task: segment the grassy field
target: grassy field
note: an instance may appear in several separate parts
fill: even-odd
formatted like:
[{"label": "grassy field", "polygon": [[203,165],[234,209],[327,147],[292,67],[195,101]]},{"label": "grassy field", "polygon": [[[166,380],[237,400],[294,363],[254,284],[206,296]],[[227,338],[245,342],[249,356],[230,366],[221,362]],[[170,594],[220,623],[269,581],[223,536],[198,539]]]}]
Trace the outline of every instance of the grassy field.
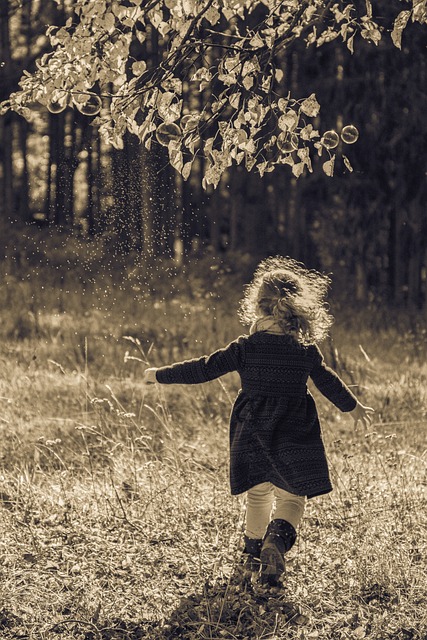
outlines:
[{"label": "grassy field", "polygon": [[244,332],[235,316],[237,302],[224,272],[207,291],[195,277],[184,286],[176,277],[146,293],[137,278],[122,286],[106,280],[101,285],[83,288],[70,277],[58,287],[37,274],[28,280],[4,278],[0,290],[2,304],[0,406],[1,451],[0,486],[0,638],[113,640],[220,639],[318,639],[421,640],[427,639],[426,506],[427,347],[423,328],[385,327],[381,321],[365,327],[362,315],[351,322],[341,314],[323,353],[364,402],[376,408],[375,423],[369,431],[354,430],[351,419],[324,400],[315,390],[335,489],[330,495],[310,500],[297,543],[289,556],[283,589],[269,590],[243,582],[240,564],[245,499],[228,495],[228,416],[239,382],[236,374],[196,387],[143,387],[140,375],[147,364],[156,365],[211,351]]}]

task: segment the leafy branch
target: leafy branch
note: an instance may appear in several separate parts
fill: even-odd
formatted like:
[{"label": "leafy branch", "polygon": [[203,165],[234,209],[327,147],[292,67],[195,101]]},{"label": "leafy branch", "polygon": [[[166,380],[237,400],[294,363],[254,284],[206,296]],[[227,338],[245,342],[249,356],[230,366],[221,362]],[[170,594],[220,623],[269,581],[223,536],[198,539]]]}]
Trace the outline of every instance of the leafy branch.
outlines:
[{"label": "leafy branch", "polygon": [[[247,1],[244,8],[231,0],[188,0],[184,3],[173,3],[167,0],[116,2],[75,0],[74,15],[64,26],[48,28],[52,51],[37,63],[37,71],[21,78],[21,88],[2,108],[11,108],[28,117],[30,104],[36,100],[56,112],[72,105],[88,115],[99,115],[94,121],[104,139],[120,149],[126,130],[136,135],[148,150],[156,142],[167,147],[170,163],[187,179],[196,156],[201,155],[205,158],[204,186],[216,185],[231,163],[243,163],[249,171],[255,168],[262,175],[279,164],[288,164],[296,177],[312,169],[311,154],[327,149],[330,157],[322,167],[329,176],[333,174],[334,157],[330,152],[336,141],[332,134],[327,140],[316,131],[309,119],[317,117],[320,107],[314,94],[298,100],[291,96],[281,66],[285,52],[298,45],[319,47],[339,37],[353,53],[356,35],[378,46],[385,31],[375,19],[370,0],[366,0],[362,10],[351,0],[281,0],[268,6],[260,0]],[[397,15],[390,29],[392,41],[400,49],[403,32],[409,22],[426,23],[426,0],[403,0],[408,8]],[[144,43],[157,32],[161,61],[154,66],[148,55],[138,54],[138,60],[131,56],[131,45],[136,42]],[[204,103],[195,107],[194,90],[184,88],[183,82],[197,86]],[[262,14],[254,25],[256,11]]]}]

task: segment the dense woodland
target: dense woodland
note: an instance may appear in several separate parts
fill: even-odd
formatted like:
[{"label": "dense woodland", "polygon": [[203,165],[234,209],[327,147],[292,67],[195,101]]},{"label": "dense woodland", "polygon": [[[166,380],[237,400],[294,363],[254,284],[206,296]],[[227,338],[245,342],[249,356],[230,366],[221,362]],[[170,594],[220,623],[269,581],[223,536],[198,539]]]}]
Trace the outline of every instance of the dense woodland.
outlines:
[{"label": "dense woodland", "polygon": [[[329,177],[317,166],[297,179],[285,164],[262,177],[235,164],[226,171],[217,187],[202,188],[203,158],[198,158],[187,181],[169,165],[166,148],[155,144],[148,150],[130,133],[125,134],[123,150],[103,142],[91,118],[70,107],[56,115],[40,105],[33,105],[28,120],[9,110],[0,116],[0,212],[2,245],[18,244],[21,231],[31,225],[47,234],[59,228],[64,237],[77,235],[86,242],[101,243],[111,255],[173,256],[182,249],[186,260],[209,250],[221,256],[288,254],[314,267],[339,273],[339,284],[360,301],[386,301],[396,305],[423,308],[427,305],[427,246],[426,177],[427,159],[426,26],[410,23],[404,32],[401,51],[385,36],[376,46],[361,40],[352,55],[339,39],[317,48],[301,42],[282,52],[283,93],[303,98],[314,92],[321,106],[315,125],[323,131],[354,123],[361,134],[356,144],[338,150],[334,177]],[[73,3],[67,0],[0,0],[0,103],[16,90],[24,69],[33,72],[37,59],[50,50],[45,26],[64,24],[73,13]],[[135,57],[143,55],[154,66],[159,64],[165,44],[153,28],[144,43],[135,43]],[[400,10],[398,1],[376,2],[379,19]],[[189,101],[205,101],[209,86],[202,92],[188,87]],[[343,163],[343,153],[350,159],[353,172]],[[2,253],[10,257],[10,247]]]}]

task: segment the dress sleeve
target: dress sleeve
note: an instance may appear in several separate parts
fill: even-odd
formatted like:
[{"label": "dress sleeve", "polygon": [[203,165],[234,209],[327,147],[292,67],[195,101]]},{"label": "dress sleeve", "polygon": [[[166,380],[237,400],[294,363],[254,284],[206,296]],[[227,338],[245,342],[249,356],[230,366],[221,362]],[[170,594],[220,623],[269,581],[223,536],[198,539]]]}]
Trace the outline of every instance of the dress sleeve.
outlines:
[{"label": "dress sleeve", "polygon": [[310,376],[318,390],[339,409],[344,412],[352,411],[355,407],[357,403],[357,399],[347,386],[333,370],[325,364],[323,356],[317,346],[314,346],[314,363],[311,371]]},{"label": "dress sleeve", "polygon": [[157,369],[156,374],[157,382],[165,384],[197,384],[206,382],[217,378],[230,372],[240,370],[243,366],[245,337],[241,337],[231,343],[225,348],[218,350],[210,355],[177,363]]}]

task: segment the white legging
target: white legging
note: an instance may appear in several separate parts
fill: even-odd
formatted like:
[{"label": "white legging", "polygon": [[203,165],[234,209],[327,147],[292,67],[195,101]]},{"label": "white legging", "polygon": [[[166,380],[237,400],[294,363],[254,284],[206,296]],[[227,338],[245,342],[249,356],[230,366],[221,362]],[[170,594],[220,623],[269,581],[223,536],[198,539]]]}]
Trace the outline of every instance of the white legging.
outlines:
[{"label": "white legging", "polygon": [[[306,497],[293,494],[275,486],[269,482],[265,482],[252,487],[247,493],[246,524],[245,534],[250,538],[255,539],[261,539],[264,535],[267,527],[273,515],[274,519],[282,519],[288,521],[296,529],[302,517],[305,507]],[[274,499],[275,503],[274,515],[272,511]]]}]

